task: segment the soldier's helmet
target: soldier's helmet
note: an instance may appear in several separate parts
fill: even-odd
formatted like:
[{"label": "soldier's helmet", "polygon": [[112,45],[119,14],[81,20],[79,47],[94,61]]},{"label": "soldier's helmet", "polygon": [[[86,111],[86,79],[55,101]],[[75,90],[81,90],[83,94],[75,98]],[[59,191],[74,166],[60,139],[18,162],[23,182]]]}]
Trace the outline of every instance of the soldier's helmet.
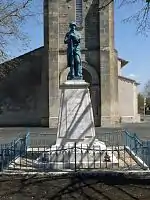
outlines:
[{"label": "soldier's helmet", "polygon": [[69,25],[70,28],[73,26],[77,27],[76,22],[71,22]]}]

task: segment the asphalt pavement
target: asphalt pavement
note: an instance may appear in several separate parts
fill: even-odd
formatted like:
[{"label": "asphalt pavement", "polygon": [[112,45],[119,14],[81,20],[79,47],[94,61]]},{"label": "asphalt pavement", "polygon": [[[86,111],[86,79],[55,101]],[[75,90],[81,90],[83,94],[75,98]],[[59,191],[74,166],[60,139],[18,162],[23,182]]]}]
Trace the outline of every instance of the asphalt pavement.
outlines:
[{"label": "asphalt pavement", "polygon": [[[56,140],[56,129],[43,128],[37,127],[25,128],[27,127],[8,127],[10,128],[5,127],[4,128],[0,128],[0,144],[2,144],[10,142],[14,139],[18,137],[20,135],[24,135],[29,132],[33,134],[34,134],[35,137],[42,133],[42,134],[44,138],[44,134],[46,135],[50,134],[51,139],[51,143],[54,144]],[[122,130],[127,130],[128,132],[135,133],[137,134],[139,138],[146,140],[150,140],[150,122],[147,121],[145,122],[133,124],[123,124],[119,127],[113,128],[106,128],[96,127],[96,136],[101,139],[101,135],[104,133],[115,133],[124,131]]]}]

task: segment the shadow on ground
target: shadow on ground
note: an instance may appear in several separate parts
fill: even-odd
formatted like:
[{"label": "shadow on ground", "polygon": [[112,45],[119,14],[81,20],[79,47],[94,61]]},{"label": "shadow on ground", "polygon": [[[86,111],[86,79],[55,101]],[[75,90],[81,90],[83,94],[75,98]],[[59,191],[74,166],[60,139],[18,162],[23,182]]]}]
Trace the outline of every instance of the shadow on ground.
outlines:
[{"label": "shadow on ground", "polygon": [[97,176],[87,176],[79,175],[67,177],[68,176],[51,177],[53,176],[45,176],[27,175],[22,177],[23,176],[4,176],[0,178],[0,199],[2,200],[6,199],[17,200],[29,200],[33,199],[40,200],[72,200],[76,199],[80,200],[84,199],[91,200],[148,200],[150,199],[150,181],[140,180],[126,179],[122,177],[111,177],[110,175],[101,177]]}]

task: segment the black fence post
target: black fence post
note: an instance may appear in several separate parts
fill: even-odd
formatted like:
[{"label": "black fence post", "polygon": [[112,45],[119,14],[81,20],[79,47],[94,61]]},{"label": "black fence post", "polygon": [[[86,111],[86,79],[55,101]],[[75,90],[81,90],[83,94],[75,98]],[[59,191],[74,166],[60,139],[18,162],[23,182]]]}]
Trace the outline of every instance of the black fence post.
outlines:
[{"label": "black fence post", "polygon": [[75,173],[77,171],[76,158],[76,141],[74,146],[75,150],[74,153],[75,151]]}]

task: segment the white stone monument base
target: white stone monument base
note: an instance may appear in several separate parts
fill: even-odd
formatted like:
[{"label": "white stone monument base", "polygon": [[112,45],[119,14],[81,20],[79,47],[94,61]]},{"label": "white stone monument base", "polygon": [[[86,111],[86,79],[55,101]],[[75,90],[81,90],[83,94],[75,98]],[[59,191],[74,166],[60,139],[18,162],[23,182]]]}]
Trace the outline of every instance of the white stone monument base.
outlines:
[{"label": "white stone monument base", "polygon": [[35,164],[39,167],[51,169],[63,170],[66,169],[76,169],[74,168],[80,169],[103,168],[108,167],[105,165],[112,164],[118,164],[118,161],[112,153],[112,151],[108,151],[107,154],[110,160],[106,162],[105,154],[106,156],[106,147],[105,143],[95,139],[95,129],[93,113],[92,105],[89,90],[89,84],[84,81],[80,80],[70,80],[72,81],[67,81],[62,85],[60,86],[61,92],[61,97],[59,115],[57,137],[56,144],[49,149],[46,149],[47,153],[43,153],[40,158],[37,159]]},{"label": "white stone monument base", "polygon": [[[106,151],[106,149],[100,149],[100,146],[93,146],[89,147],[86,145],[82,145],[72,146],[68,146],[58,147],[54,146],[51,148],[46,150],[47,152],[43,154],[40,158],[37,159],[35,163],[35,167],[47,169],[57,170],[61,170],[88,169],[92,169],[108,168],[117,165],[118,167],[118,159],[113,155],[113,151],[111,149]],[[107,161],[106,157],[106,153],[109,159]]]},{"label": "white stone monument base", "polygon": [[73,146],[75,145],[80,147],[84,145],[86,146],[88,145],[91,149],[94,146],[102,150],[106,150],[106,146],[104,142],[98,141],[95,137],[95,128],[92,105],[89,90],[89,84],[87,83],[83,80],[69,80],[60,86],[61,92],[60,108],[59,113],[58,127],[56,145],[52,146],[53,149],[56,149],[58,147],[62,148],[63,145],[65,149],[69,146]]},{"label": "white stone monument base", "polygon": [[61,91],[60,110],[59,109],[58,127],[56,145],[59,146],[65,145],[68,143],[75,143],[79,144],[83,143],[90,144],[95,136],[95,127],[94,122],[93,111],[88,86],[90,85],[83,80],[71,80],[66,82],[60,86]]}]

